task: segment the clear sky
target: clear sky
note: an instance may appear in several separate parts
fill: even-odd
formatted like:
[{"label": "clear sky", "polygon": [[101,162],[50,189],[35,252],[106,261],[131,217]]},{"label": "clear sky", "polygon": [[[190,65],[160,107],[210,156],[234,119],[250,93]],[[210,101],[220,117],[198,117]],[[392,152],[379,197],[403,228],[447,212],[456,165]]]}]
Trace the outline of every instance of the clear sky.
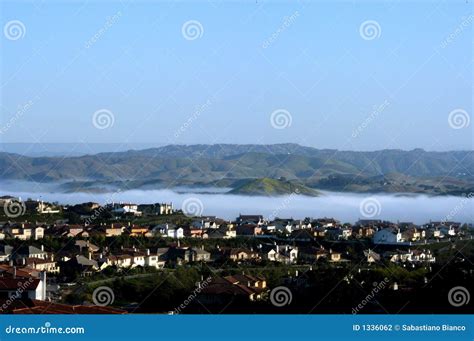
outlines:
[{"label": "clear sky", "polygon": [[2,1],[0,6],[1,102],[0,138],[2,142],[86,143],[272,143],[293,142],[315,147],[360,150],[389,148],[438,150],[473,149],[473,123],[472,115],[473,77],[473,0],[376,2],[268,1],[57,1]]}]

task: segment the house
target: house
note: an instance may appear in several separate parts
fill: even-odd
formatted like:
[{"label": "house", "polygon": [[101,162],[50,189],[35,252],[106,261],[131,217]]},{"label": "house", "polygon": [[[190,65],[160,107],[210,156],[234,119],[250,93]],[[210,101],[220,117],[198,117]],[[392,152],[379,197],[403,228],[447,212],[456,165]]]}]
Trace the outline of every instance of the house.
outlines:
[{"label": "house", "polygon": [[129,227],[130,231],[130,236],[133,237],[143,236],[147,235],[149,231],[149,227],[148,226],[144,226],[132,225]]},{"label": "house", "polygon": [[329,254],[329,252],[322,247],[323,246],[319,247],[309,246],[311,247],[304,247],[299,249],[299,258],[308,262],[312,263],[322,258],[328,258]]},{"label": "house", "polygon": [[402,239],[409,241],[415,242],[425,238],[426,234],[425,230],[421,230],[414,226],[410,226],[410,227],[403,231],[402,234]]},{"label": "house", "polygon": [[208,305],[218,304],[219,305],[227,304],[231,302],[240,302],[259,301],[265,299],[269,290],[267,286],[265,278],[261,277],[253,276],[242,274],[223,277],[214,277],[207,285],[202,287],[197,299],[201,304]]},{"label": "house", "polygon": [[237,234],[237,233],[232,224],[228,224],[226,225],[221,225],[219,228],[215,229],[209,229],[206,231],[208,238],[221,239],[227,239],[236,238]]},{"label": "house", "polygon": [[79,253],[82,253],[84,248],[87,252],[91,252],[93,253],[98,252],[100,248],[97,246],[91,243],[87,240],[76,240],[75,242],[75,246],[79,248]]},{"label": "house", "polygon": [[237,226],[236,230],[236,234],[238,235],[245,236],[250,236],[259,235],[263,233],[262,231],[262,227],[260,225],[254,224],[243,224],[245,225],[241,225]]},{"label": "house", "polygon": [[141,216],[142,212],[138,210],[138,205],[136,204],[128,203],[111,203],[113,204],[109,204],[105,207],[108,209],[113,213],[118,214],[130,214],[136,216]]},{"label": "house", "polygon": [[254,251],[252,250],[254,249],[238,248],[230,248],[226,249],[220,250],[223,257],[232,261],[236,262],[240,261],[255,260],[260,258],[258,253]]},{"label": "house", "polygon": [[381,258],[380,254],[377,253],[370,249],[366,250],[363,251],[363,252],[367,262],[370,263],[380,262]]},{"label": "house", "polygon": [[180,227],[178,228],[171,228],[166,231],[166,236],[170,238],[177,239],[185,238],[184,237],[184,229]]},{"label": "house", "polygon": [[119,223],[112,223],[109,228],[108,226],[105,231],[106,237],[114,237],[121,236],[122,234],[126,229],[126,227]]},{"label": "house", "polygon": [[24,258],[22,261],[23,266],[42,272],[52,273],[56,273],[56,274],[60,272],[60,269],[57,263],[54,259],[54,257],[51,257],[51,259],[29,258]]},{"label": "house", "polygon": [[44,250],[44,245],[41,245],[40,249],[34,246],[28,246],[24,245],[15,250],[15,254],[14,258],[17,260],[27,258],[32,258],[45,260],[48,259],[48,254]]},{"label": "house", "polygon": [[245,224],[251,224],[264,225],[265,223],[265,221],[262,215],[244,215],[240,214],[239,217],[237,217],[236,221],[238,225]]},{"label": "house", "polygon": [[276,244],[271,245],[267,244],[262,246],[263,259],[270,261],[276,262],[280,262],[286,264],[291,264],[296,263],[298,256],[298,248],[287,245],[280,246]]},{"label": "house", "polygon": [[329,251],[329,260],[332,262],[338,262],[342,260],[342,253],[335,251],[334,252],[331,248]]},{"label": "house", "polygon": [[65,270],[80,272],[82,276],[89,276],[99,270],[99,266],[97,261],[92,258],[90,252],[88,257],[81,255],[77,255],[71,258],[66,258],[64,265]]},{"label": "house", "polygon": [[45,231],[44,227],[31,224],[27,223],[23,223],[19,224],[8,225],[4,226],[3,231],[5,233],[5,237],[14,238],[22,240],[28,240],[32,239],[36,240],[44,238],[44,231]]},{"label": "house", "polygon": [[404,240],[401,233],[399,229],[391,228],[385,228],[378,231],[374,234],[373,239],[374,244],[393,244],[402,243],[405,241]]},{"label": "house", "polygon": [[[44,300],[46,299],[46,272],[40,272],[38,276],[31,276],[28,272],[14,266],[4,265],[0,265],[0,299],[5,300],[9,299],[10,301],[19,299]],[[3,309],[3,305],[0,305],[0,309]]]}]

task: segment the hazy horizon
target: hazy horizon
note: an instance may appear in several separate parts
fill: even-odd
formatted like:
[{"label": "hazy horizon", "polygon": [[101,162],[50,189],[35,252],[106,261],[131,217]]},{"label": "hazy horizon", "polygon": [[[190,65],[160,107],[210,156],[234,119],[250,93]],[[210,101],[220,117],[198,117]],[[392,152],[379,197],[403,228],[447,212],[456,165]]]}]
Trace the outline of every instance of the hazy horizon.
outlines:
[{"label": "hazy horizon", "polygon": [[65,5],[60,2],[21,2],[6,0],[0,4],[3,33],[0,66],[1,86],[0,143],[99,143],[192,144],[233,143],[270,144],[291,142],[322,149],[359,150],[401,149],[450,150],[472,150],[472,52],[472,5],[464,1],[438,2],[335,2],[323,1],[271,2],[265,1],[221,2],[135,2],[131,1],[75,2]]}]

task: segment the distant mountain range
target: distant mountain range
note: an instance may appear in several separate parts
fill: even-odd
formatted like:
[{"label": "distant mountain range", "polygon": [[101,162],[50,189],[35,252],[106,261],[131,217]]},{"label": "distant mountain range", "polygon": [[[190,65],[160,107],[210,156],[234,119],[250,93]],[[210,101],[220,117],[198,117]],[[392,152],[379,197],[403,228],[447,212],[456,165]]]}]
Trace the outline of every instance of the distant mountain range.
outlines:
[{"label": "distant mountain range", "polygon": [[[268,194],[268,188],[274,186],[276,194],[285,194],[289,183],[297,184],[309,194],[316,189],[361,192],[397,192],[459,195],[474,191],[474,151],[430,152],[419,149],[410,151],[396,150],[385,150],[369,152],[341,151],[306,147],[295,144],[251,145],[216,144],[212,145],[170,145],[157,148],[71,157],[30,157],[7,153],[0,153],[0,180],[18,180],[44,182],[61,182],[63,191],[104,191],[113,188],[126,188],[157,189],[181,186],[198,187],[230,187],[232,193],[246,193],[250,187],[252,194]],[[272,183],[271,179],[280,181]]]}]

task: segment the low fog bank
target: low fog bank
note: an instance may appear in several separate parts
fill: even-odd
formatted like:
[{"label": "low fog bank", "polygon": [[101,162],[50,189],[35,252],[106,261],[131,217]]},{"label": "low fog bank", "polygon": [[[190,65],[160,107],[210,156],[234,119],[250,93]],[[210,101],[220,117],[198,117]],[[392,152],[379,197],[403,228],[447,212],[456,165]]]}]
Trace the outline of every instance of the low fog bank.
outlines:
[{"label": "low fog bank", "polygon": [[[443,196],[433,197],[422,195],[403,196],[384,194],[359,194],[326,192],[320,197],[310,197],[293,195],[278,197],[254,197],[224,194],[190,193],[185,193],[168,190],[133,190],[120,192],[100,193],[64,193],[49,191],[45,188],[40,191],[30,183],[29,188],[17,187],[15,192],[0,185],[0,195],[9,195],[20,197],[24,200],[28,198],[39,199],[52,202],[56,201],[63,204],[74,204],[91,201],[103,204],[111,202],[131,202],[139,204],[162,202],[172,202],[175,208],[179,209],[185,200],[193,198],[202,203],[202,215],[214,215],[227,219],[233,219],[240,214],[260,214],[266,217],[295,218],[315,217],[333,217],[344,222],[354,222],[360,219],[368,218],[389,220],[394,222],[401,221],[408,221],[420,224],[435,220],[451,220],[470,223],[474,223],[474,200],[460,197]],[[364,209],[366,213],[365,217],[361,214]]]}]

